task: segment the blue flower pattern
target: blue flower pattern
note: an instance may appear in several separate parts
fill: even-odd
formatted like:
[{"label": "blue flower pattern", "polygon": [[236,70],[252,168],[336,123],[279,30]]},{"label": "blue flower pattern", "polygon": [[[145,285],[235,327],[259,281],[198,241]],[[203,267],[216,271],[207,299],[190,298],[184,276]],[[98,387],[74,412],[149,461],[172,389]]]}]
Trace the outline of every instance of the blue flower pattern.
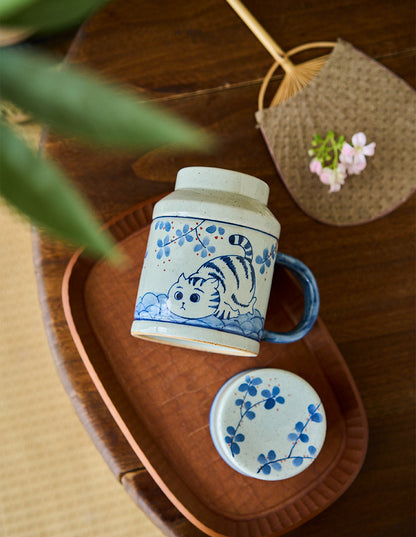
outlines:
[{"label": "blue flower pattern", "polygon": [[162,242],[162,238],[157,240],[157,245],[159,249],[157,254],[157,258],[160,259],[165,255],[165,256],[169,256],[170,252],[170,248],[169,243],[170,245],[169,239],[169,235],[166,235]]},{"label": "blue flower pattern", "polygon": [[[274,386],[270,389],[263,389],[260,393],[262,398],[254,402],[248,399],[258,397],[259,386],[264,381],[259,377],[254,377],[246,376],[244,382],[238,387],[238,391],[245,395],[238,397],[235,401],[235,405],[239,408],[240,418],[236,426],[227,425],[226,429],[227,435],[223,438],[229,447],[232,457],[234,457],[241,452],[241,445],[245,439],[244,434],[238,432],[241,425],[244,419],[254,420],[257,414],[253,411],[259,407],[267,411],[275,407],[277,404],[281,405],[285,403],[285,399],[280,393],[280,387]],[[301,466],[305,459],[315,459],[317,448],[312,445],[308,445],[308,455],[295,453],[297,446],[309,443],[310,439],[306,431],[307,426],[311,423],[323,423],[323,415],[318,411],[321,403],[315,404],[310,404],[307,408],[309,415],[305,422],[299,420],[294,426],[294,432],[288,433],[288,441],[292,443],[287,456],[278,456],[273,449],[269,450],[267,454],[262,453],[258,455],[257,461],[261,464],[256,473],[262,473],[268,475],[274,470],[278,472],[282,470],[282,464],[286,461],[291,460],[293,465],[297,467]]]},{"label": "blue flower pattern", "polygon": [[230,446],[231,452],[233,456],[239,454],[240,452],[240,447],[237,442],[242,442],[245,440],[245,436],[241,433],[237,434],[236,430],[233,426],[228,426],[226,430],[228,434],[229,435],[225,436],[225,440]]},{"label": "blue flower pattern", "polygon": [[182,247],[185,242],[185,240],[188,242],[192,242],[193,238],[191,234],[189,233],[190,231],[190,226],[187,224],[185,224],[182,229],[177,229],[176,232],[176,236],[178,237],[177,242],[178,245]]},{"label": "blue flower pattern", "polygon": [[263,255],[257,255],[255,260],[258,265],[260,265],[260,273],[263,274],[266,270],[266,268],[270,268],[273,259],[274,260],[275,259],[277,251],[277,246],[278,245],[274,244],[270,247],[270,252],[268,248],[263,249]]},{"label": "blue flower pattern", "polygon": [[[166,220],[157,220],[154,229],[156,230],[160,230],[166,233],[164,237],[157,240],[158,251],[156,256],[158,260],[164,256],[169,257],[171,245],[176,244],[181,247],[186,241],[191,243],[194,239],[194,235],[199,224],[198,222],[193,228],[186,224],[181,228],[174,230],[171,222]],[[172,236],[170,233],[172,230]]]},{"label": "blue flower pattern", "polygon": [[214,253],[216,249],[214,246],[210,245],[210,240],[207,236],[202,239],[197,239],[200,241],[194,247],[194,251],[197,252],[201,251],[201,257],[205,257],[210,253]]},{"label": "blue flower pattern", "polygon": [[276,385],[271,390],[263,390],[261,393],[262,398],[257,401],[250,401],[247,397],[256,397],[258,394],[258,386],[264,381],[259,377],[254,377],[246,376],[245,381],[238,387],[238,391],[245,395],[235,400],[235,405],[239,407],[240,417],[236,427],[228,426],[226,430],[228,434],[224,439],[229,446],[233,457],[240,453],[240,446],[236,443],[243,442],[245,438],[243,434],[237,433],[244,418],[251,420],[255,420],[256,414],[253,409],[262,405],[265,410],[271,410],[277,403],[284,404],[285,400],[280,394],[280,388]]},{"label": "blue flower pattern", "polygon": [[183,246],[187,242],[197,241],[193,249],[196,252],[200,252],[201,257],[206,257],[216,251],[216,247],[212,245],[211,240],[213,235],[217,233],[215,238],[222,237],[225,233],[225,228],[211,224],[205,228],[203,226],[206,221],[196,222],[193,227],[186,223],[182,228],[174,229],[172,222],[165,220],[157,220],[153,229],[162,231],[166,233],[164,237],[157,240],[158,251],[156,256],[159,260],[164,256],[168,257],[170,254],[170,249],[172,245]]},{"label": "blue flower pattern", "polygon": [[267,455],[261,454],[258,456],[257,461],[261,464],[257,472],[269,475],[273,469],[277,471],[281,471],[283,462],[290,460],[295,467],[301,466],[305,459],[314,459],[317,451],[316,447],[312,445],[307,446],[309,455],[300,455],[295,453],[296,447],[302,444],[306,444],[310,441],[309,437],[305,432],[307,425],[312,422],[317,423],[323,422],[323,416],[318,410],[321,404],[320,402],[318,405],[310,404],[307,409],[310,417],[304,422],[298,421],[294,427],[295,432],[289,433],[288,436],[288,440],[292,442],[292,446],[287,456],[278,458],[274,450],[270,450]]}]

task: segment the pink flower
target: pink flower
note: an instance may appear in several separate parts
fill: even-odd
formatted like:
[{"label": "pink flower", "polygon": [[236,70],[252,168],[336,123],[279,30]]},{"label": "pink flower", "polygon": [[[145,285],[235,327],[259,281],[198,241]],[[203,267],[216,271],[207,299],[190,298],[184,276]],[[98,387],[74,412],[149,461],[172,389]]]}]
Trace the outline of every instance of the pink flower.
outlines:
[{"label": "pink flower", "polygon": [[354,158],[343,154],[341,154],[340,157],[340,162],[344,165],[346,170],[349,175],[353,175],[353,174],[357,175],[361,173],[365,168],[367,164],[366,161],[362,162],[358,161],[354,161]]},{"label": "pink flower", "polygon": [[332,169],[327,167],[323,168],[323,169],[319,177],[322,183],[330,185],[330,193],[339,191],[344,183],[347,175],[345,167],[343,164],[339,163],[336,169]]},{"label": "pink flower", "polygon": [[322,165],[321,163],[318,159],[314,158],[313,158],[310,163],[309,167],[311,172],[320,175],[322,171]]},{"label": "pink flower", "polygon": [[362,131],[353,135],[352,140],[352,146],[346,142],[344,144],[341,152],[340,159],[341,162],[345,167],[348,174],[358,174],[363,170],[364,170],[367,164],[366,160],[366,156],[373,156],[375,151],[376,144],[373,142],[367,145],[366,144],[366,136]]}]

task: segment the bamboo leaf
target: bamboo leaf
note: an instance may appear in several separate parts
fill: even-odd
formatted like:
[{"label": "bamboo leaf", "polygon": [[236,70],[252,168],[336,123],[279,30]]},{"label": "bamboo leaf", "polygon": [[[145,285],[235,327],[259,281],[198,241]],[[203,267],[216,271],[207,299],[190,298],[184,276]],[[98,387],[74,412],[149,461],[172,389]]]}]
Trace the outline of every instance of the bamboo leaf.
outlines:
[{"label": "bamboo leaf", "polygon": [[29,5],[36,0],[3,0],[0,4],[0,21],[3,22],[7,17],[12,16],[19,11],[26,9]]},{"label": "bamboo leaf", "polygon": [[107,0],[6,0],[5,6],[0,6],[0,23],[6,25],[31,28],[40,32],[48,32],[61,30],[73,26],[82,21],[109,1]]},{"label": "bamboo leaf", "polygon": [[34,224],[77,246],[85,246],[86,250],[95,255],[102,255],[115,259],[117,255],[113,242],[109,235],[101,230],[99,224],[86,203],[66,179],[62,172],[53,164],[35,153],[9,128],[0,122],[0,194],[11,204],[31,219]]},{"label": "bamboo leaf", "polygon": [[207,148],[211,140],[207,134],[191,126],[183,120],[148,102],[141,102],[133,96],[89,73],[67,66],[57,69],[56,62],[43,56],[25,51],[10,49],[0,50],[0,76],[2,81],[0,89],[4,98],[12,101],[39,120],[64,134],[77,137],[86,141],[124,149],[143,148],[148,149],[161,145],[169,144],[189,148]]}]

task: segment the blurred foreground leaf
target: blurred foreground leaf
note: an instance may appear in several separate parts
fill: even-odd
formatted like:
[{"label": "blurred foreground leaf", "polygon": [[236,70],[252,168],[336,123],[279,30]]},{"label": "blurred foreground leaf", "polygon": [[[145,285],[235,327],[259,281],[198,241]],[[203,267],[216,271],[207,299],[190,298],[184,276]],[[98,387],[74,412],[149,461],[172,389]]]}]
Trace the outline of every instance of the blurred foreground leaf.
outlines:
[{"label": "blurred foreground leaf", "polygon": [[1,97],[12,101],[36,118],[62,133],[86,141],[122,149],[144,148],[148,149],[160,145],[171,144],[178,147],[199,149],[208,147],[210,139],[208,135],[193,127],[184,121],[160,108],[147,102],[141,102],[130,94],[102,81],[97,77],[69,66],[58,69],[56,63],[50,59],[33,53],[11,49],[2,49],[0,55]]},{"label": "blurred foreground leaf", "polygon": [[0,122],[0,194],[11,204],[31,219],[34,224],[51,232],[55,235],[77,246],[83,246],[92,254],[117,259],[118,255],[113,242],[109,235],[101,230],[98,222],[92,215],[91,210],[86,203],[68,182],[63,174],[55,165],[36,154],[8,127]]},{"label": "blurred foreground leaf", "polygon": [[7,18],[12,16],[18,12],[28,8],[28,6],[37,0],[3,0],[0,4],[0,22],[3,23]]},{"label": "blurred foreground leaf", "polygon": [[1,0],[0,7],[0,24],[16,27],[32,28],[37,31],[44,32],[58,31],[64,28],[74,26],[81,21],[104,5],[109,0],[72,0],[68,1],[62,0]]}]

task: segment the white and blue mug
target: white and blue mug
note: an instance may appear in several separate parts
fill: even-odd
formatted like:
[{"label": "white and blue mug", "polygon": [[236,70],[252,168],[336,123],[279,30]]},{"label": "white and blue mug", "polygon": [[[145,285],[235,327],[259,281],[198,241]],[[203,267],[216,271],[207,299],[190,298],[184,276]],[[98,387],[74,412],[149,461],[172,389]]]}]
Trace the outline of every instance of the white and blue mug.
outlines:
[{"label": "white and blue mug", "polygon": [[[257,178],[235,171],[204,167],[190,167],[179,170],[174,191],[155,205],[140,281],[131,333],[133,336],[166,344],[231,355],[254,356],[258,354],[261,340],[279,343],[290,343],[302,338],[312,327],[319,312],[319,294],[315,278],[309,269],[299,260],[278,252],[280,224],[266,206],[269,192],[269,186]],[[300,282],[304,295],[304,312],[299,324],[289,332],[281,333],[263,330],[275,263],[290,270]]]}]

